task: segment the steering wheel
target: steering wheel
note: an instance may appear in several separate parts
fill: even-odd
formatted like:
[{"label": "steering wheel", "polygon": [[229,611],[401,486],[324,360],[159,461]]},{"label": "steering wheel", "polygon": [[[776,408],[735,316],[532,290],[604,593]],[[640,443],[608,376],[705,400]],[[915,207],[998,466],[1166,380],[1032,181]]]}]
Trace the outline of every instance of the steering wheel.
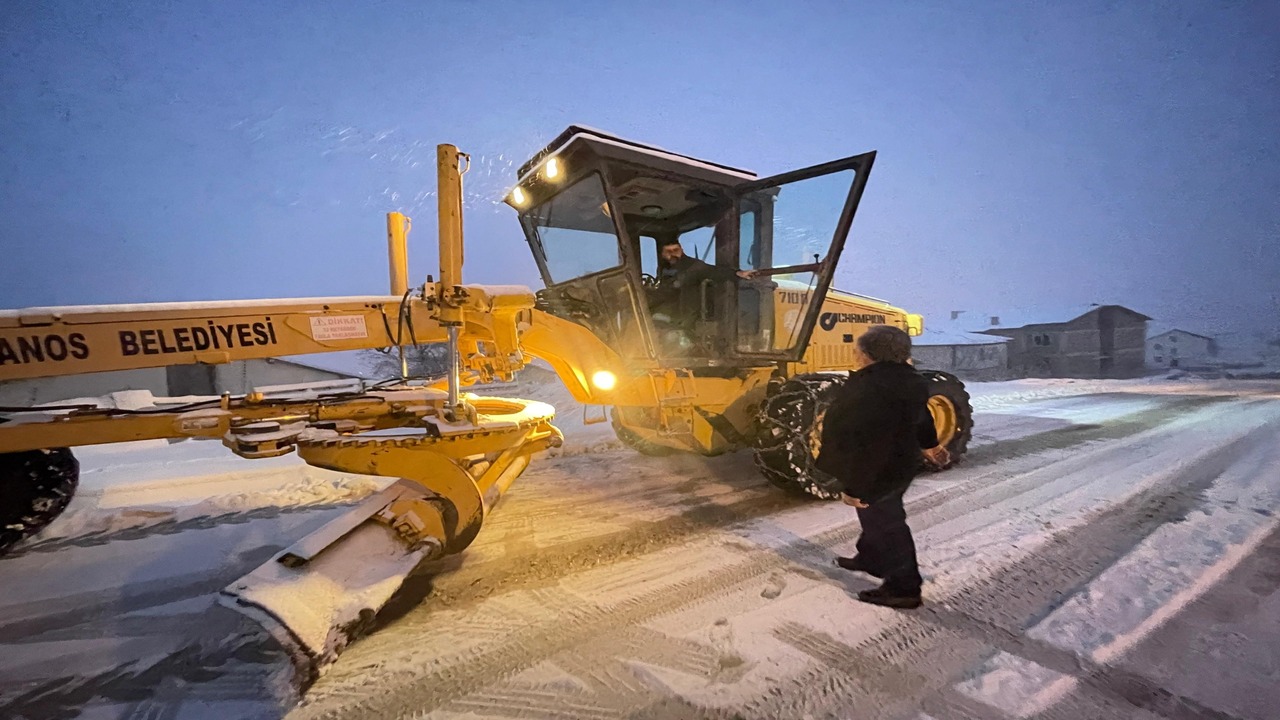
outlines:
[{"label": "steering wheel", "polygon": [[641,273],[642,287],[648,290],[653,290],[657,289],[659,283],[656,277],[647,273]]}]

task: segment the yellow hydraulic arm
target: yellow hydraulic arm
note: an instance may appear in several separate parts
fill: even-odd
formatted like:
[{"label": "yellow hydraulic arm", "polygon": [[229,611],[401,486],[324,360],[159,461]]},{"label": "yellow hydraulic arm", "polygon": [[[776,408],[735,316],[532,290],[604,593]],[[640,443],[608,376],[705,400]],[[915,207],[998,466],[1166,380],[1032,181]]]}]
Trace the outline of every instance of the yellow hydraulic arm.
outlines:
[{"label": "yellow hydraulic arm", "polygon": [[[443,342],[449,340],[433,298],[435,284],[427,284],[424,296],[376,296],[37,308],[0,311],[0,381],[188,364],[218,364],[258,358]],[[532,308],[535,296],[526,288],[464,286],[458,312],[462,336],[484,345],[492,354],[490,363],[478,365],[497,377],[507,376],[522,366],[515,332],[517,315]]]}]

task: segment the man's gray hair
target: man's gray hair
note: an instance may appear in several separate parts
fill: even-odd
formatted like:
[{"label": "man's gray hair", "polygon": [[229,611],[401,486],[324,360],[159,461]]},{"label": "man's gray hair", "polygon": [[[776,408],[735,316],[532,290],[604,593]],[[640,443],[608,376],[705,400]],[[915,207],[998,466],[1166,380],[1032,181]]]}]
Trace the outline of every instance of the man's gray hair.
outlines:
[{"label": "man's gray hair", "polygon": [[874,325],[857,338],[857,346],[869,357],[872,362],[893,362],[906,363],[910,359],[912,343],[909,334],[896,327],[885,325]]}]

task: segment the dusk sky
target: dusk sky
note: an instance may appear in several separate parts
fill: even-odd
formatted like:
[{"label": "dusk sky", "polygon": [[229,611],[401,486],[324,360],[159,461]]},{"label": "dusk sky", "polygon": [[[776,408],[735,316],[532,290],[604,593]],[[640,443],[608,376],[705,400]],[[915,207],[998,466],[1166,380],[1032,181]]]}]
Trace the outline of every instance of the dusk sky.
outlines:
[{"label": "dusk sky", "polygon": [[582,124],[767,175],[873,149],[879,153],[836,283],[937,318],[951,308],[990,311],[1112,302],[1198,329],[1280,326],[1280,4],[1272,2],[588,2],[87,2],[8,0],[0,17],[0,218],[0,307],[386,293],[385,212],[399,209],[415,218],[410,250],[415,283],[435,272],[435,145],[452,142],[473,156],[466,210],[467,282],[540,284],[512,210],[499,203],[519,164],[570,124]]}]

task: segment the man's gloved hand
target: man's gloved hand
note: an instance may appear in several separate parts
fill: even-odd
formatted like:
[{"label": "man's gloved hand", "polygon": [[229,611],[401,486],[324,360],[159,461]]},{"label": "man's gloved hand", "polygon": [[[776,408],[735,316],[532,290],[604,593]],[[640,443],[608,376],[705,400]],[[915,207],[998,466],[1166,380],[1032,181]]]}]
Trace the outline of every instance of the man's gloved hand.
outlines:
[{"label": "man's gloved hand", "polygon": [[950,461],[950,453],[944,446],[940,445],[923,451],[925,458],[933,465],[940,468],[945,467]]}]

